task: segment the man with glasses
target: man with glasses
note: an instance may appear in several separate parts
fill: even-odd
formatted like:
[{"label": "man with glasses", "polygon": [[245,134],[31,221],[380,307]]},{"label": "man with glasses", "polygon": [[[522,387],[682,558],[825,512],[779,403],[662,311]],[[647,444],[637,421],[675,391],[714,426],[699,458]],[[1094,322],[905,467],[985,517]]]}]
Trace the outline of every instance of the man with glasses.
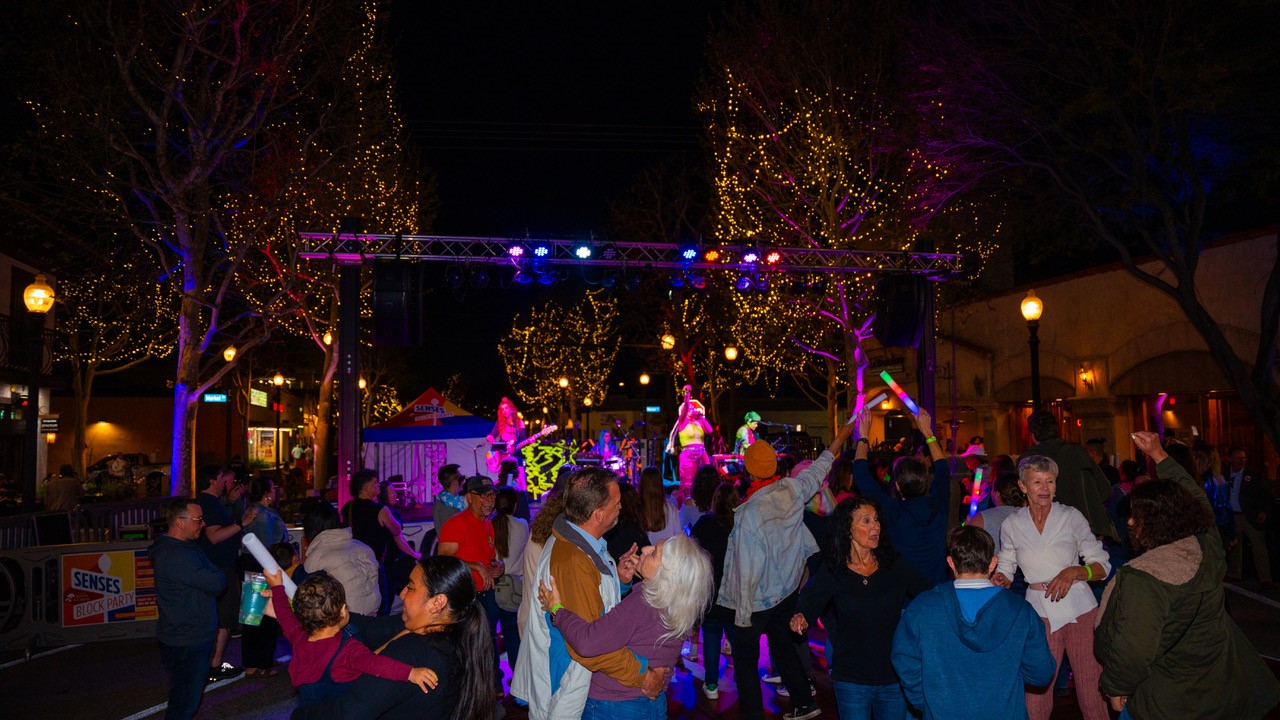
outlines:
[{"label": "man with glasses", "polygon": [[226,589],[226,576],[209,559],[196,543],[205,525],[204,514],[199,504],[190,498],[178,497],[167,502],[164,509],[168,530],[149,547],[159,617],[156,629],[162,661],[169,678],[168,705],[165,720],[187,719],[194,716],[200,704],[208,670],[208,660],[214,648],[217,625],[217,596]]},{"label": "man with glasses", "polygon": [[[1230,452],[1230,464],[1227,476],[1231,509],[1235,515],[1235,524],[1238,532],[1250,541],[1252,548],[1252,556],[1259,581],[1265,585],[1271,585],[1272,579],[1266,536],[1266,524],[1271,503],[1271,496],[1264,478],[1255,470],[1246,467],[1247,456],[1243,447],[1233,447]],[[1228,577],[1234,579],[1242,578],[1243,542],[1238,538],[1228,555]]]}]

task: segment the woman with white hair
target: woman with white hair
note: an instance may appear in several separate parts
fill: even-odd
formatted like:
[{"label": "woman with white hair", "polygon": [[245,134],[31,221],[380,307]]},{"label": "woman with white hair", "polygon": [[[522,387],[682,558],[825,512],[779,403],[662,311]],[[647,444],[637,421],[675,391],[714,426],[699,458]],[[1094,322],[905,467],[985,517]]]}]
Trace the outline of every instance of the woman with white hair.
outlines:
[{"label": "woman with white hair", "polygon": [[[1025,598],[1044,622],[1050,651],[1056,663],[1055,676],[1060,668],[1064,651],[1070,657],[1078,703],[1085,720],[1109,720],[1106,704],[1099,690],[1100,667],[1093,650],[1095,620],[1098,604],[1087,583],[1106,578],[1111,568],[1108,554],[1081,512],[1073,507],[1054,502],[1059,467],[1052,458],[1026,454],[1018,463],[1019,487],[1027,497],[1028,505],[1014,513],[1002,522],[998,565],[991,579],[994,584],[1008,588],[1017,568],[1021,567],[1028,583]],[[1027,711],[1031,720],[1047,720],[1052,712],[1055,697],[1049,688],[1026,692]]]},{"label": "woman with white hair", "polygon": [[[710,557],[695,541],[681,533],[642,550],[636,575],[645,578],[618,605],[590,624],[563,606],[553,578],[539,587],[538,597],[544,611],[549,612],[552,625],[561,632],[568,645],[581,656],[594,656],[626,648],[647,659],[651,667],[672,667],[679,659],[683,640],[701,617],[711,599],[713,580]],[[643,695],[641,688],[625,686],[602,672],[592,674],[588,699],[581,720],[615,720],[620,717],[666,718],[667,702],[665,691],[652,700]]]}]

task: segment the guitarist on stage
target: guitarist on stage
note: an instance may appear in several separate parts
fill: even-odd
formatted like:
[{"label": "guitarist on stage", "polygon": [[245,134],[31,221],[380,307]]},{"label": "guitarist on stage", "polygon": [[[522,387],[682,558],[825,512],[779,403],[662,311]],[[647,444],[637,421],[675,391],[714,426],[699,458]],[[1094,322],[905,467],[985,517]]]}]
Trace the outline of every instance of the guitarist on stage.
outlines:
[{"label": "guitarist on stage", "polygon": [[[503,459],[513,459],[520,464],[516,449],[525,432],[525,423],[521,418],[514,403],[508,397],[503,397],[498,406],[496,424],[487,439],[493,448],[485,459],[490,473],[499,473]],[[523,490],[523,477],[520,483]]]}]

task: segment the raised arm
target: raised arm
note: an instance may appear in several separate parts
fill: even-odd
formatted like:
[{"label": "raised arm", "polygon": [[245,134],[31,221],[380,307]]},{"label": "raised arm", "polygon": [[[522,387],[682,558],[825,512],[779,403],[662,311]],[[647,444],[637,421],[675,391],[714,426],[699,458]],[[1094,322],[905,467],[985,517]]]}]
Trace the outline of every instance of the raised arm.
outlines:
[{"label": "raised arm", "polygon": [[945,459],[945,455],[938,442],[934,431],[932,418],[928,411],[921,408],[916,418],[917,426],[920,431],[926,440],[926,445],[929,449],[930,455],[935,464]]}]

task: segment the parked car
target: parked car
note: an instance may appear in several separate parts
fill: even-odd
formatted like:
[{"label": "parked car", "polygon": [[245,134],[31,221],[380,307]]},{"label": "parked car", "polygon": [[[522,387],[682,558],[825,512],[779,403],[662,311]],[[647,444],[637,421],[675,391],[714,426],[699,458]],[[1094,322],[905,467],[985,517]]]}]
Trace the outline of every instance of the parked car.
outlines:
[{"label": "parked car", "polygon": [[[142,453],[115,453],[99,460],[86,468],[86,485],[89,490],[103,495],[105,499],[123,499],[141,496],[163,495],[167,490],[168,465],[152,463],[147,455]],[[157,471],[162,477],[158,483],[151,483],[154,487],[148,487],[145,483],[146,478]]]}]

